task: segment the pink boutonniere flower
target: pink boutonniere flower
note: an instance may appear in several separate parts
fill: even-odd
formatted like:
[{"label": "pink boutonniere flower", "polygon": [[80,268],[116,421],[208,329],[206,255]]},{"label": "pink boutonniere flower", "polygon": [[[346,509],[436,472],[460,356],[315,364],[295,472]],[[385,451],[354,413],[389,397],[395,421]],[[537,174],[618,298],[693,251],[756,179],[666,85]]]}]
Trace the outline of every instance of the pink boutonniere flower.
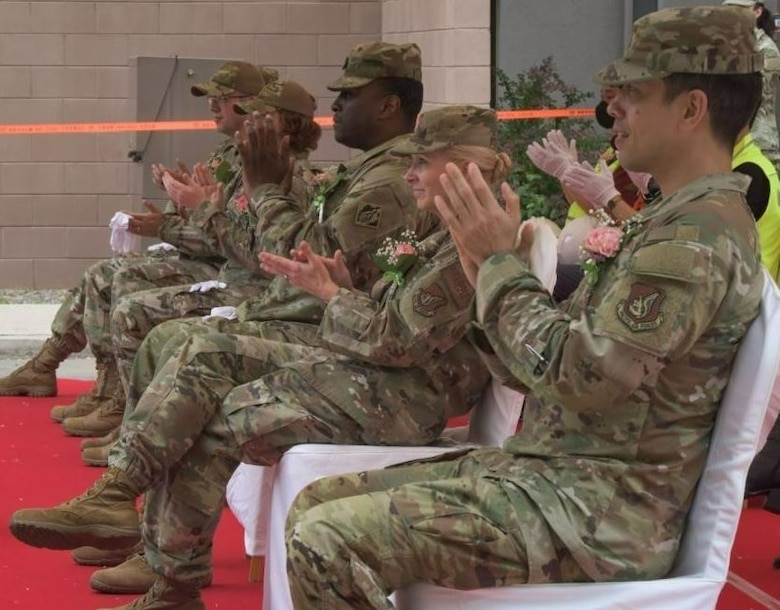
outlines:
[{"label": "pink boutonniere flower", "polygon": [[594,210],[594,214],[602,224],[591,230],[580,245],[580,265],[584,272],[585,277],[593,286],[597,282],[601,267],[616,256],[625,244],[639,229],[644,221],[641,215],[636,215],[623,223],[620,227],[616,226],[614,220],[601,210]]},{"label": "pink boutonniere flower", "polygon": [[406,230],[402,233],[399,239],[387,237],[373,258],[384,274],[384,278],[393,283],[392,290],[404,284],[404,274],[411,269],[418,259],[420,244],[413,231]]},{"label": "pink boutonniere flower", "polygon": [[614,257],[616,253],[620,250],[623,231],[617,227],[609,226],[599,226],[590,231],[586,238],[581,244],[581,248],[597,259],[603,260]]},{"label": "pink boutonniere flower", "polygon": [[249,204],[248,197],[243,193],[239,194],[241,195],[236,196],[234,200],[234,204],[237,210],[243,213],[247,211]]},{"label": "pink boutonniere flower", "polygon": [[325,203],[328,198],[337,188],[346,176],[347,170],[343,163],[335,167],[324,170],[314,175],[309,181],[309,185],[314,191],[314,196],[311,204],[318,214],[318,222],[322,222],[324,217],[324,209]]}]

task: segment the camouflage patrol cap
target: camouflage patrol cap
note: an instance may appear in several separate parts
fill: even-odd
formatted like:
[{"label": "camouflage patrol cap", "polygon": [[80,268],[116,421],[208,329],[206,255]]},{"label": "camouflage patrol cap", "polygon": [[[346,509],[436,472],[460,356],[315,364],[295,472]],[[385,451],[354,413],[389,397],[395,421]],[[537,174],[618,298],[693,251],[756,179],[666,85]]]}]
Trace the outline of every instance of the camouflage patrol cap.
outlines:
[{"label": "camouflage patrol cap", "polygon": [[714,74],[746,74],[760,71],[763,65],[762,55],[755,51],[754,17],[751,13],[732,6],[701,6],[694,7],[666,9],[646,15],[635,22],[631,41],[624,57],[609,64],[595,75],[594,80],[602,85],[614,85],[663,78],[673,73]]},{"label": "camouflage patrol cap", "polygon": [[250,100],[234,105],[234,109],[237,114],[247,114],[256,111],[264,114],[273,110],[285,110],[302,115],[313,119],[316,108],[315,98],[301,85],[293,81],[275,81],[265,86],[258,96]]},{"label": "camouflage patrol cap", "polygon": [[383,42],[373,42],[357,45],[351,49],[343,65],[343,76],[326,86],[329,90],[338,91],[362,87],[377,79],[395,77],[421,81],[422,77],[421,62],[421,53],[419,47],[413,43],[394,44]]},{"label": "camouflage patrol cap", "polygon": [[392,155],[405,156],[434,152],[458,145],[469,145],[497,148],[497,116],[494,110],[467,105],[454,105],[428,111],[420,115],[414,132],[409,138],[401,142],[392,149]]},{"label": "camouflage patrol cap", "polygon": [[195,96],[217,96],[234,94],[257,95],[267,83],[274,81],[278,78],[278,72],[272,69],[259,67],[247,62],[239,61],[228,61],[221,65],[217,71],[213,74],[208,82],[197,84],[191,87],[191,93]]}]

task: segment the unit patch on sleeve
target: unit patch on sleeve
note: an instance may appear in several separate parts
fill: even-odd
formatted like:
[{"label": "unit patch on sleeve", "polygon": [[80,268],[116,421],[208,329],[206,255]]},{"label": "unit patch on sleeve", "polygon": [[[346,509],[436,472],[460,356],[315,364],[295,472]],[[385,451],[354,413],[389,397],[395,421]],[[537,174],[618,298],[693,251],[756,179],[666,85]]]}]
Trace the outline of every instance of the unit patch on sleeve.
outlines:
[{"label": "unit patch on sleeve", "polygon": [[661,307],[667,295],[663,290],[637,282],[632,285],[628,298],[620,301],[617,306],[617,316],[631,331],[637,332],[656,329],[662,324],[664,317]]},{"label": "unit patch on sleeve", "polygon": [[442,287],[437,284],[433,284],[425,288],[422,288],[415,292],[412,298],[414,311],[425,317],[431,317],[442,307],[447,304],[447,297],[445,292]]},{"label": "unit patch on sleeve", "polygon": [[363,204],[357,212],[354,221],[356,225],[371,228],[377,228],[380,224],[382,214],[382,210],[381,206],[370,204]]}]

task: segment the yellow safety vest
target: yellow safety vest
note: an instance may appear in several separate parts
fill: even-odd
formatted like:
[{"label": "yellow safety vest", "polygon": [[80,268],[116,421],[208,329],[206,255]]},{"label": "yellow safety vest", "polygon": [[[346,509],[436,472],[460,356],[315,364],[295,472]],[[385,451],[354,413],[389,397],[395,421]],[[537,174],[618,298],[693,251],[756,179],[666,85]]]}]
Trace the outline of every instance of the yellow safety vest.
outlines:
[{"label": "yellow safety vest", "polygon": [[764,172],[768,179],[770,187],[770,200],[764,213],[757,223],[762,261],[774,279],[780,280],[780,198],[780,184],[776,169],[773,164],[762,152],[753,140],[752,136],[748,133],[735,145],[732,163],[732,169],[746,163],[752,163],[756,165]]}]

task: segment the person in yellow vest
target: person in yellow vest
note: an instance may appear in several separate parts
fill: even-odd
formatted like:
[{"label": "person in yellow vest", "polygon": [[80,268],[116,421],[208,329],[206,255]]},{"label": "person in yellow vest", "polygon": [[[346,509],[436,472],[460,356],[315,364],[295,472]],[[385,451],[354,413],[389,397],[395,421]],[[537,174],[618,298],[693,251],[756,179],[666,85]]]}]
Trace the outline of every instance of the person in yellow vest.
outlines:
[{"label": "person in yellow vest", "polygon": [[[751,181],[746,195],[746,199],[756,221],[759,233],[762,262],[776,281],[780,280],[780,182],[775,166],[754,141],[748,124],[741,132],[734,149],[731,170],[751,177]],[[579,204],[572,203],[572,207],[603,208],[619,223],[637,213],[638,205],[631,206],[615,187],[610,187],[604,179],[606,164],[602,163],[599,171],[585,164],[571,165],[561,173],[560,179],[563,186]],[[632,180],[642,191],[642,178],[632,176]],[[575,217],[582,214],[575,212]],[[645,175],[644,180],[650,178]]]},{"label": "person in yellow vest", "polygon": [[[584,236],[588,227],[576,228],[569,224],[575,219],[585,216],[591,209],[602,208],[619,224],[636,214],[647,203],[651,204],[661,192],[653,192],[653,181],[649,175],[626,171],[620,168],[616,153],[612,163],[608,166],[604,155],[596,169],[585,163],[576,162],[576,141],[567,142],[551,132],[540,145],[536,143],[529,148],[529,157],[535,154],[539,159],[538,149],[532,152],[532,147],[544,148],[543,161],[558,160],[566,153],[566,162],[557,167],[547,164],[559,180],[571,204],[564,234],[571,233],[576,242]],[[774,164],[761,150],[750,134],[752,122],[740,132],[733,154],[732,170],[751,177],[746,199],[756,221],[759,234],[762,262],[776,281],[780,282],[780,181]],[[558,278],[553,295],[555,302],[565,301],[582,279],[582,271],[578,263],[559,258]],[[631,196],[618,189],[618,170],[630,176],[630,183],[641,195],[631,203]],[[604,178],[610,171],[612,175],[611,181]],[[780,470],[777,477],[780,488]],[[567,247],[573,252],[577,248]]]},{"label": "person in yellow vest", "polygon": [[756,220],[759,234],[762,262],[776,281],[780,281],[780,183],[775,166],[754,141],[748,126],[743,131],[735,146],[732,165],[732,170],[752,177],[746,198]]}]

